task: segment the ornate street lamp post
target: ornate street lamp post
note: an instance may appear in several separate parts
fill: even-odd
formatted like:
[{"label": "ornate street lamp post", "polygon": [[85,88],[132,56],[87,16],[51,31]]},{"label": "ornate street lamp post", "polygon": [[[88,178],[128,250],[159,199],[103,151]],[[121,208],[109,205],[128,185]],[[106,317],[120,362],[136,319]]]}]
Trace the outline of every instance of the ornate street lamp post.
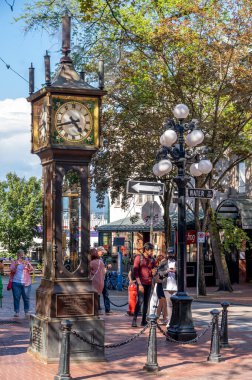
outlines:
[{"label": "ornate street lamp post", "polygon": [[197,121],[193,120],[189,123],[183,123],[184,119],[188,116],[189,110],[186,105],[180,104],[174,108],[173,114],[178,121],[168,120],[166,126],[166,130],[160,138],[160,142],[162,146],[157,155],[157,162],[153,168],[153,172],[156,176],[160,177],[170,172],[175,164],[177,168],[177,176],[173,179],[177,186],[178,192],[178,244],[177,261],[178,289],[177,293],[171,297],[173,305],[173,309],[168,332],[170,336],[177,340],[182,341],[193,339],[196,335],[193,323],[191,309],[192,297],[188,296],[185,290],[186,262],[186,186],[190,179],[186,172],[186,165],[191,163],[190,170],[191,176],[199,176],[202,174],[208,174],[212,169],[212,165],[209,160],[203,159],[198,162],[199,154],[191,149],[202,143],[204,136],[202,131],[197,128]]}]

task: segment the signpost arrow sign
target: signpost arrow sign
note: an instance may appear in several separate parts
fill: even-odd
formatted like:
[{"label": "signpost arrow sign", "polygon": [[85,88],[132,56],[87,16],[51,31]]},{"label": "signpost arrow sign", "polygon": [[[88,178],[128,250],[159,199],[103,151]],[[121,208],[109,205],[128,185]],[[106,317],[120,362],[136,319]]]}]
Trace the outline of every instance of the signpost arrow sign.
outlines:
[{"label": "signpost arrow sign", "polygon": [[127,182],[127,193],[132,194],[144,194],[159,195],[163,195],[164,193],[164,184],[155,182],[134,181],[131,181],[131,180]]}]

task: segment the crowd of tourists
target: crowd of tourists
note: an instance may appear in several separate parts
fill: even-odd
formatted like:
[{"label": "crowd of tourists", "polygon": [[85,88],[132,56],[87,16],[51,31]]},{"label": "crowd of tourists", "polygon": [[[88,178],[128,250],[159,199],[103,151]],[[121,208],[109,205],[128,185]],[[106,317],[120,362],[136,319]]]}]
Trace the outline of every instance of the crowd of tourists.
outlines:
[{"label": "crowd of tourists", "polygon": [[[147,325],[147,314],[156,314],[159,323],[168,325],[172,312],[171,295],[177,291],[176,276],[176,263],[174,254],[172,249],[167,251],[167,253],[160,253],[157,257],[153,258],[154,246],[150,243],[146,243],[143,247],[143,252],[135,256],[134,261],[130,269],[129,276],[129,287],[136,286],[137,300],[134,307],[132,327],[137,327],[137,318],[141,312],[141,326]],[[14,306],[14,317],[19,317],[20,313],[20,301],[23,300],[25,316],[29,317],[31,282],[31,274],[34,270],[29,260],[25,256],[24,250],[20,249],[17,253],[17,258],[11,262],[9,281],[7,286],[7,290],[12,290]],[[93,288],[98,294],[98,306],[100,313],[102,309],[100,299],[103,295],[105,314],[111,314],[110,302],[107,285],[107,274],[112,265],[106,262],[105,256],[107,252],[103,246],[90,249],[89,273]],[[3,265],[1,262],[0,269],[0,281],[3,273]]]},{"label": "crowd of tourists", "polygon": [[134,312],[132,323],[132,327],[137,327],[137,318],[142,307],[141,326],[145,326],[147,323],[146,317],[147,313],[156,315],[160,324],[168,325],[171,317],[172,310],[171,295],[177,291],[176,274],[176,263],[173,249],[169,249],[167,253],[161,253],[155,258],[153,257],[154,247],[152,243],[146,243],[143,248],[143,253],[136,255],[130,275],[130,282],[136,284],[137,290],[137,301]]}]

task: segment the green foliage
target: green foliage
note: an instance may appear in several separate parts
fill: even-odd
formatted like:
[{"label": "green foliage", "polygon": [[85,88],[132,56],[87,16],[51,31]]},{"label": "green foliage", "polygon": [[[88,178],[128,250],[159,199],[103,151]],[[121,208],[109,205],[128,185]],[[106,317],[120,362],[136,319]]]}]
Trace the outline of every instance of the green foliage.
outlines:
[{"label": "green foliage", "polygon": [[[203,2],[199,0],[128,0],[66,0],[63,5],[73,13],[72,22],[75,44],[71,52],[76,64],[80,69],[84,59],[87,78],[93,82],[98,79],[88,73],[96,71],[97,60],[102,57],[105,62],[105,82],[108,95],[104,101],[102,133],[105,147],[93,158],[93,182],[101,206],[107,189],[111,189],[112,201],[121,192],[124,196],[124,206],[129,201],[124,187],[128,178],[155,180],[152,171],[156,152],[160,145],[159,138],[163,131],[163,125],[177,103],[186,103],[190,110],[190,117],[199,119],[201,128],[205,133],[204,144],[209,148],[208,158],[213,161],[214,169],[210,175],[200,177],[198,186],[220,189],[225,173],[232,169],[238,162],[251,156],[252,148],[251,134],[252,130],[251,88],[252,82],[252,58],[250,49],[252,36],[252,5],[250,0],[219,0]],[[34,28],[46,28],[54,34],[58,30],[63,11],[61,0],[49,1],[29,1],[22,17],[27,25],[27,30]],[[218,165],[224,159],[227,163],[224,172],[218,172]]]},{"label": "green foliage", "polygon": [[42,224],[42,205],[41,182],[34,177],[32,177],[27,180],[24,178],[20,178],[14,173],[8,173],[6,176],[6,180],[0,182],[0,240],[4,248],[7,249],[10,254],[14,254],[21,247],[25,249],[29,248],[31,246],[33,238],[39,236],[38,226]]},{"label": "green foliage", "polygon": [[250,245],[250,239],[246,232],[241,228],[236,225],[235,226],[234,220],[226,218],[220,217],[218,217],[217,222],[220,229],[223,233],[223,246],[225,251],[227,252],[231,252],[234,247],[238,250],[242,250],[242,249],[244,245],[244,241],[248,242]]}]

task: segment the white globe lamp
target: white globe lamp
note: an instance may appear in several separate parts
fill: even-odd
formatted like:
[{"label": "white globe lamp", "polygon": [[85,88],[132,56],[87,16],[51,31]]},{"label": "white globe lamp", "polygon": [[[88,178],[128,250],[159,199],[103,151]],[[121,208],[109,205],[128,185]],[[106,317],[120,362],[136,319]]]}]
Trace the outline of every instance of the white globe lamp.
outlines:
[{"label": "white globe lamp", "polygon": [[191,133],[187,134],[186,138],[185,139],[186,144],[191,148],[196,146],[202,143],[204,139],[204,135],[202,131],[200,130],[193,130]]},{"label": "white globe lamp", "polygon": [[170,160],[164,159],[165,160],[161,160],[158,164],[157,162],[157,169],[159,173],[159,176],[161,176],[169,173],[172,169],[172,164]]},{"label": "white globe lamp", "polygon": [[152,171],[153,169],[153,174],[156,176],[160,176],[159,169],[158,168],[158,164],[156,164],[154,165]]},{"label": "white globe lamp", "polygon": [[198,163],[195,163],[191,165],[190,168],[190,172],[192,176],[197,177],[201,175],[202,173],[199,168],[198,165]]},{"label": "white globe lamp", "polygon": [[168,147],[170,147],[175,143],[177,139],[177,135],[175,131],[171,129],[169,129],[165,131],[160,138],[160,141],[161,145]]},{"label": "white globe lamp", "polygon": [[189,110],[187,106],[183,104],[180,104],[176,105],[173,111],[174,117],[178,119],[185,119],[189,114]]},{"label": "white globe lamp", "polygon": [[198,163],[198,167],[200,171],[204,174],[206,174],[210,173],[213,167],[212,163],[208,160],[202,160]]}]

